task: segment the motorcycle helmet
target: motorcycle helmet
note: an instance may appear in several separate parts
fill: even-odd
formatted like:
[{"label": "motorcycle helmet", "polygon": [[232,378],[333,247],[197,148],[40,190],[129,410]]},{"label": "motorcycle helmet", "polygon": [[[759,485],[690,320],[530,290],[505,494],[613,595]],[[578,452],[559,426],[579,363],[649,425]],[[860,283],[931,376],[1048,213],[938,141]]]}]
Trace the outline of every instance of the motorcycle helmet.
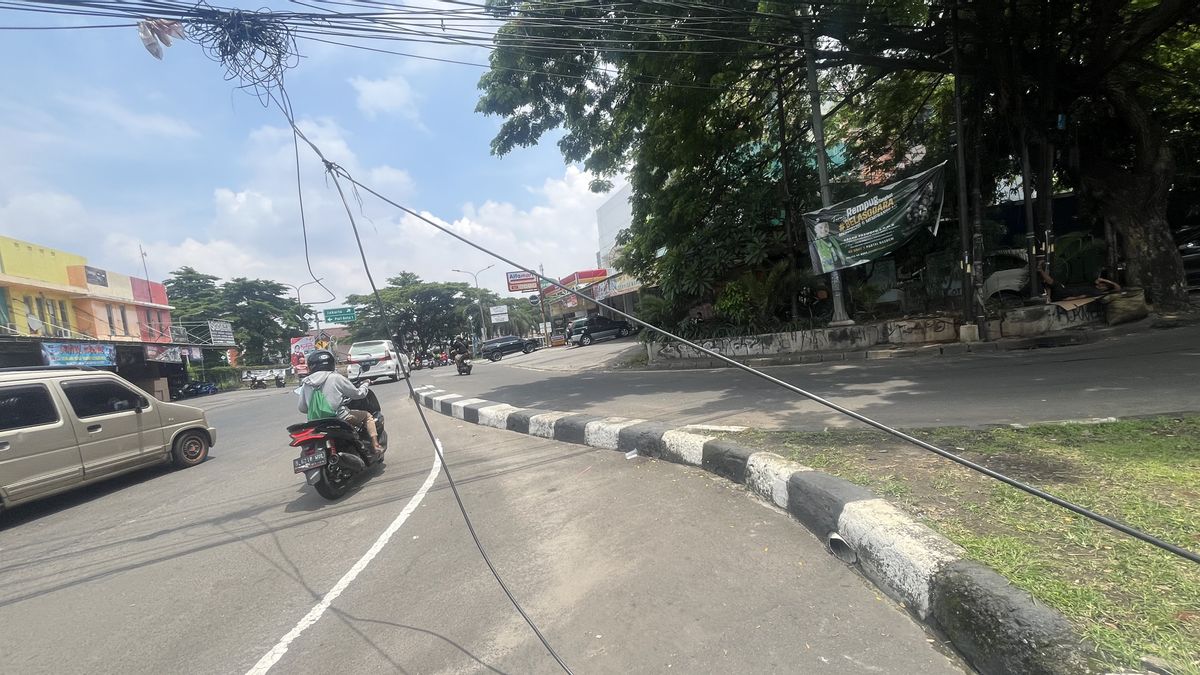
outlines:
[{"label": "motorcycle helmet", "polygon": [[306,363],[311,374],[320,371],[334,372],[336,368],[336,358],[333,353],[327,350],[317,350],[308,354],[306,358]]}]

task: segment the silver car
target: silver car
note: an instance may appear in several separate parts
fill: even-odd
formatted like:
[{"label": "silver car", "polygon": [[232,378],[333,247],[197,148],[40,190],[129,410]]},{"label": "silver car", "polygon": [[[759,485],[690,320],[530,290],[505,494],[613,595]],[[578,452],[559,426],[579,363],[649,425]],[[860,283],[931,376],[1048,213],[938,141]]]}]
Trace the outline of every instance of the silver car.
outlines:
[{"label": "silver car", "polygon": [[357,341],[351,346],[348,360],[347,377],[356,384],[364,380],[374,380],[385,377],[395,381],[405,377],[409,369],[408,357],[397,350],[391,340]]},{"label": "silver car", "polygon": [[0,368],[0,508],[37,499],[153,465],[170,462],[181,468],[203,463],[216,440],[216,430],[209,425],[203,410],[194,407],[160,401],[113,373],[85,368],[56,367]]}]

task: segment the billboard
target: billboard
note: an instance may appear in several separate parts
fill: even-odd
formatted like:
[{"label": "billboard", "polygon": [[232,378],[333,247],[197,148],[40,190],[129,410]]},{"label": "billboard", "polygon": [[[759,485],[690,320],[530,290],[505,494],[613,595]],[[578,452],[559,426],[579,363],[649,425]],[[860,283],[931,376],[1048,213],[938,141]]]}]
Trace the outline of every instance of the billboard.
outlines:
[{"label": "billboard", "polygon": [[490,319],[492,324],[504,323],[509,321],[509,316],[506,311],[500,313],[492,312]]},{"label": "billboard", "polygon": [[945,162],[934,168],[820,210],[803,214],[814,272],[821,274],[868,263],[894,251],[927,225],[935,235],[943,201]]},{"label": "billboard", "polygon": [[71,366],[110,367],[116,365],[116,348],[115,344],[95,343],[65,343],[43,342],[41,348],[43,360],[47,366]]},{"label": "billboard", "polygon": [[186,348],[178,346],[152,345],[146,345],[144,349],[147,362],[172,363],[180,363],[183,361],[184,351]]},{"label": "billboard", "polygon": [[211,344],[215,346],[236,346],[236,343],[231,323],[227,321],[207,321]]},{"label": "billboard", "polygon": [[306,361],[307,354],[316,349],[316,337],[309,335],[299,337],[293,337],[290,341],[290,361],[293,368],[298,375],[307,375],[308,371]]},{"label": "billboard", "polygon": [[528,272],[520,271],[506,273],[509,292],[515,292],[520,293],[538,291],[538,280],[536,276]]},{"label": "billboard", "polygon": [[102,286],[107,287],[108,285],[107,272],[102,269],[89,266],[85,266],[84,269],[87,282],[90,285]]},{"label": "billboard", "polygon": [[500,305],[498,306],[490,306],[489,311],[492,316],[495,316],[499,314],[508,314],[508,305]]}]

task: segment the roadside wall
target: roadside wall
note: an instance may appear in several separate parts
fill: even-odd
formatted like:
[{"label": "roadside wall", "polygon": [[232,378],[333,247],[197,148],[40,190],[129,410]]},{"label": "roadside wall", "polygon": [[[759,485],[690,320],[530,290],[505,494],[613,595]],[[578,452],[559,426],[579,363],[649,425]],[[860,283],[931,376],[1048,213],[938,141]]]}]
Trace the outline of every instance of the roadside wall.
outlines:
[{"label": "roadside wall", "polygon": [[[861,350],[880,345],[892,345],[896,346],[957,341],[957,324],[954,319],[935,317],[929,318],[898,320],[878,323],[719,339],[699,340],[697,344],[728,357],[757,357],[814,352]],[[705,354],[685,345],[650,343],[648,347],[650,363],[669,360],[708,358]]]},{"label": "roadside wall", "polygon": [[[749,358],[824,352],[840,352],[859,351],[881,346],[896,347],[953,342],[958,342],[958,322],[956,318],[928,317],[791,332],[695,341],[701,346],[731,358]],[[1104,322],[1104,307],[1099,301],[1070,310],[1054,305],[1038,305],[1006,310],[1000,319],[989,322],[989,339],[1033,337],[1096,325]],[[710,358],[698,350],[672,341],[668,343],[649,343],[647,347],[649,363],[657,363]]]}]

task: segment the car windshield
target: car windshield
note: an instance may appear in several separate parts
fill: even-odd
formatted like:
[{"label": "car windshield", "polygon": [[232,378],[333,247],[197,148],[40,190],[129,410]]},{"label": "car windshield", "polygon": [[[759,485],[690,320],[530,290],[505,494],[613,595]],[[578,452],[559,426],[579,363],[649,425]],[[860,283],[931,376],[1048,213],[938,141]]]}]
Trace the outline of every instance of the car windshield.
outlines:
[{"label": "car windshield", "polygon": [[373,341],[369,342],[356,343],[351,347],[350,354],[355,355],[359,355],[376,354],[384,352],[386,348],[386,342],[382,341]]}]

